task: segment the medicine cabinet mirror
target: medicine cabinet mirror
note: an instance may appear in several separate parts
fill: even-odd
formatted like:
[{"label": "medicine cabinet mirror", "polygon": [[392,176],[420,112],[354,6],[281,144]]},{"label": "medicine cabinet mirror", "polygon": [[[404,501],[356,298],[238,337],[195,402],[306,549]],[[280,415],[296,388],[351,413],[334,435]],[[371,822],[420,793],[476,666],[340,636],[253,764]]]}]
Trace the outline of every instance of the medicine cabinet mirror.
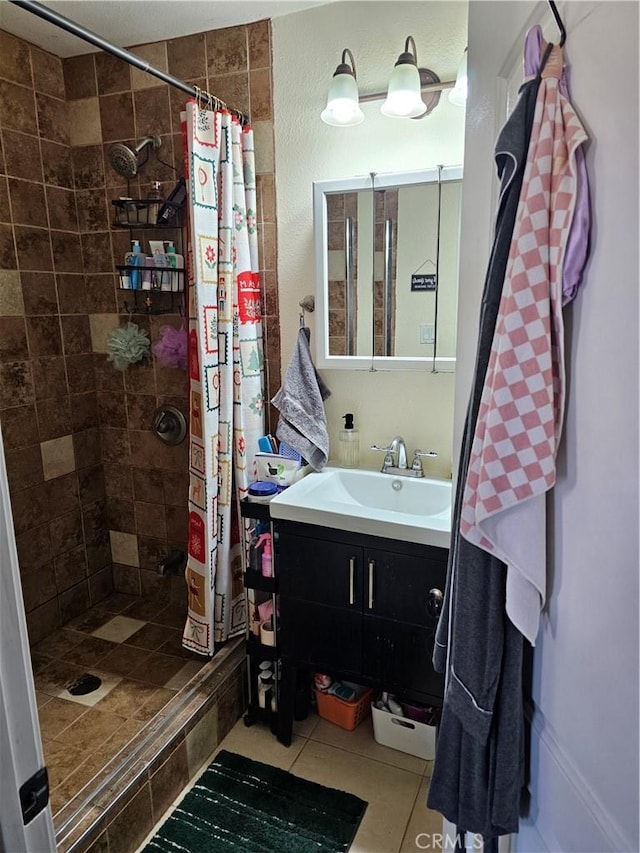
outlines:
[{"label": "medicine cabinet mirror", "polygon": [[449,166],[413,172],[376,174],[314,183],[314,223],[316,258],[317,365],[324,368],[399,369],[429,368],[439,371],[454,371],[455,361],[459,242],[462,181],[462,166]]}]

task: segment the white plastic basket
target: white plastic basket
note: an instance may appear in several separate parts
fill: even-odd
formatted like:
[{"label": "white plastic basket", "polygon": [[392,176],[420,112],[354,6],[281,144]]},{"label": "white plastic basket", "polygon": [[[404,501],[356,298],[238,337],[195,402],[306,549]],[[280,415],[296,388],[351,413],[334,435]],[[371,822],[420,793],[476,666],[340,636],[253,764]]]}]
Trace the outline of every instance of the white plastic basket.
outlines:
[{"label": "white plastic basket", "polygon": [[435,727],[384,711],[376,708],[372,704],[372,711],[374,735],[375,740],[381,744],[426,760],[432,760],[435,756]]}]

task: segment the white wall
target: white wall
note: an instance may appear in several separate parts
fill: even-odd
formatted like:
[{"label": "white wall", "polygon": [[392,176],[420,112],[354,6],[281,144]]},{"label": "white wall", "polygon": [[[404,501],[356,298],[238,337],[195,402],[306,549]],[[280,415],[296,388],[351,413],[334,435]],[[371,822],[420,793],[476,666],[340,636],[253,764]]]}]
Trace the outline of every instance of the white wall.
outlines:
[{"label": "white wall", "polygon": [[[291,355],[298,326],[299,299],[315,291],[313,243],[312,181],[378,172],[399,171],[462,163],[464,113],[449,103],[445,93],[433,114],[423,121],[391,120],[379,114],[380,102],[362,104],[365,121],[355,128],[333,128],[322,123],[319,114],[325,105],[329,83],[345,47],[353,51],[361,94],[386,90],[390,73],[408,35],[414,35],[420,65],[432,68],[443,80],[454,78],[466,41],[467,2],[392,2],[341,2],[274,19],[273,26],[274,123],[277,188],[279,301],[281,316],[282,362],[284,371]],[[448,474],[451,468],[454,376],[426,372],[365,372],[328,370],[321,373],[333,392],[326,405],[332,451],[337,447],[337,436],[345,411],[354,411],[361,434],[362,463],[372,467],[382,462],[368,445],[388,441],[397,433],[403,434],[409,448],[437,449],[440,458],[426,465],[428,472]],[[307,318],[314,340],[313,316]]]},{"label": "white wall", "polygon": [[[523,823],[515,846],[518,851],[638,851],[638,843],[638,4],[617,2],[560,2],[568,34],[565,52],[570,65],[573,100],[591,137],[587,157],[592,186],[593,246],[584,287],[566,316],[566,359],[569,381],[564,441],[558,462],[559,481],[549,505],[549,599],[534,655],[531,814]],[[459,437],[473,368],[482,277],[479,268],[486,260],[492,210],[491,161],[496,129],[503,121],[496,113],[497,78],[513,39],[531,11],[530,3],[470,2],[469,52],[472,81],[468,116],[463,199],[456,432]],[[548,37],[557,39],[557,33],[549,27]]]}]

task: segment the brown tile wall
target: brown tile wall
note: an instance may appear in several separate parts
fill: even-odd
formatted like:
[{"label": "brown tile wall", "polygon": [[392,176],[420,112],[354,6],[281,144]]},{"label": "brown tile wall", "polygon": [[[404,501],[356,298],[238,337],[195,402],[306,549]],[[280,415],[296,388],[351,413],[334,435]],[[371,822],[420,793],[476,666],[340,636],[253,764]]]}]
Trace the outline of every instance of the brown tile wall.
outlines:
[{"label": "brown tile wall", "polygon": [[[153,181],[161,181],[165,195],[172,189],[183,162],[179,117],[188,96],[104,53],[64,59],[63,72],[68,102],[71,152],[75,172],[80,241],[86,278],[84,307],[89,316],[106,493],[106,510],[114,563],[115,590],[128,593],[155,594],[186,602],[186,588],[182,577],[160,577],[156,572],[159,561],[175,548],[186,549],[188,477],[187,442],[174,448],[162,445],[150,430],[155,407],[169,402],[187,414],[187,373],[145,362],[120,374],[105,360],[104,345],[108,332],[121,321],[125,298],[131,299],[131,291],[119,291],[113,265],[122,263],[131,238],[172,239],[173,233],[149,232],[133,234],[111,225],[111,200],[120,196],[145,198]],[[261,22],[133,47],[132,51],[160,69],[212,93],[234,107],[251,114],[256,135],[256,156],[260,265],[266,320],[267,393],[272,396],[280,385],[280,356],[277,293],[270,24]],[[108,150],[114,142],[134,143],[148,135],[159,135],[162,141],[158,160],[153,151],[135,179],[128,183],[109,165]],[[179,314],[134,317],[155,343],[164,324],[182,325]]]},{"label": "brown tile wall", "polygon": [[[344,266],[346,247],[345,226],[347,217],[353,218],[353,232],[354,244],[353,249],[354,271],[354,280],[357,281],[357,245],[358,229],[357,192],[350,193],[335,193],[327,197],[328,251],[342,253]],[[347,304],[346,271],[340,279],[329,280],[329,352],[333,355],[347,355]]]},{"label": "brown tile wall", "polygon": [[[172,449],[161,444],[150,431],[153,410],[165,402],[187,411],[186,372],[146,362],[119,374],[105,358],[107,334],[121,323],[127,293],[118,290],[114,265],[122,263],[130,241],[129,231],[111,225],[111,199],[124,195],[144,198],[156,179],[168,194],[183,166],[178,117],[187,96],[107,54],[91,54],[62,60],[0,30],[0,405],[27,613],[33,643],[114,589],[186,600],[183,578],[161,578],[156,571],[159,561],[175,548],[185,548],[187,532],[187,443]],[[280,384],[270,23],[265,21],[134,47],[133,51],[159,68],[212,93],[252,116],[256,145],[260,268],[265,316],[265,349],[268,396],[273,396]],[[161,136],[160,161],[152,154],[137,178],[128,184],[109,165],[108,149],[116,140],[131,144],[151,133]],[[156,341],[164,324],[181,325],[179,314],[134,318]],[[156,232],[146,239],[173,236]]]},{"label": "brown tile wall", "polygon": [[106,504],[88,309],[84,295],[83,260],[76,205],[76,181],[81,177],[72,155],[68,109],[61,60],[0,30],[0,384],[0,410],[25,607],[31,642],[37,641],[111,592],[113,585],[106,515]]}]

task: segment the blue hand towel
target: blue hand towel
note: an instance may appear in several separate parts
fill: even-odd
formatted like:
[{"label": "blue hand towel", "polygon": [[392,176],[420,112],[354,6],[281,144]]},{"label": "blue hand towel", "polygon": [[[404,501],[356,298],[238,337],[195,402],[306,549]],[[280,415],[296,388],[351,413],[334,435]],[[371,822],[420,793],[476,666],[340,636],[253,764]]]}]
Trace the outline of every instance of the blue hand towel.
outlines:
[{"label": "blue hand towel", "polygon": [[300,454],[316,470],[321,470],[327,463],[329,452],[329,443],[324,405],[324,401],[331,393],[315,369],[310,350],[310,330],[303,326],[299,331],[295,348],[281,387],[271,401],[280,413],[276,434],[281,441],[286,443]]}]

